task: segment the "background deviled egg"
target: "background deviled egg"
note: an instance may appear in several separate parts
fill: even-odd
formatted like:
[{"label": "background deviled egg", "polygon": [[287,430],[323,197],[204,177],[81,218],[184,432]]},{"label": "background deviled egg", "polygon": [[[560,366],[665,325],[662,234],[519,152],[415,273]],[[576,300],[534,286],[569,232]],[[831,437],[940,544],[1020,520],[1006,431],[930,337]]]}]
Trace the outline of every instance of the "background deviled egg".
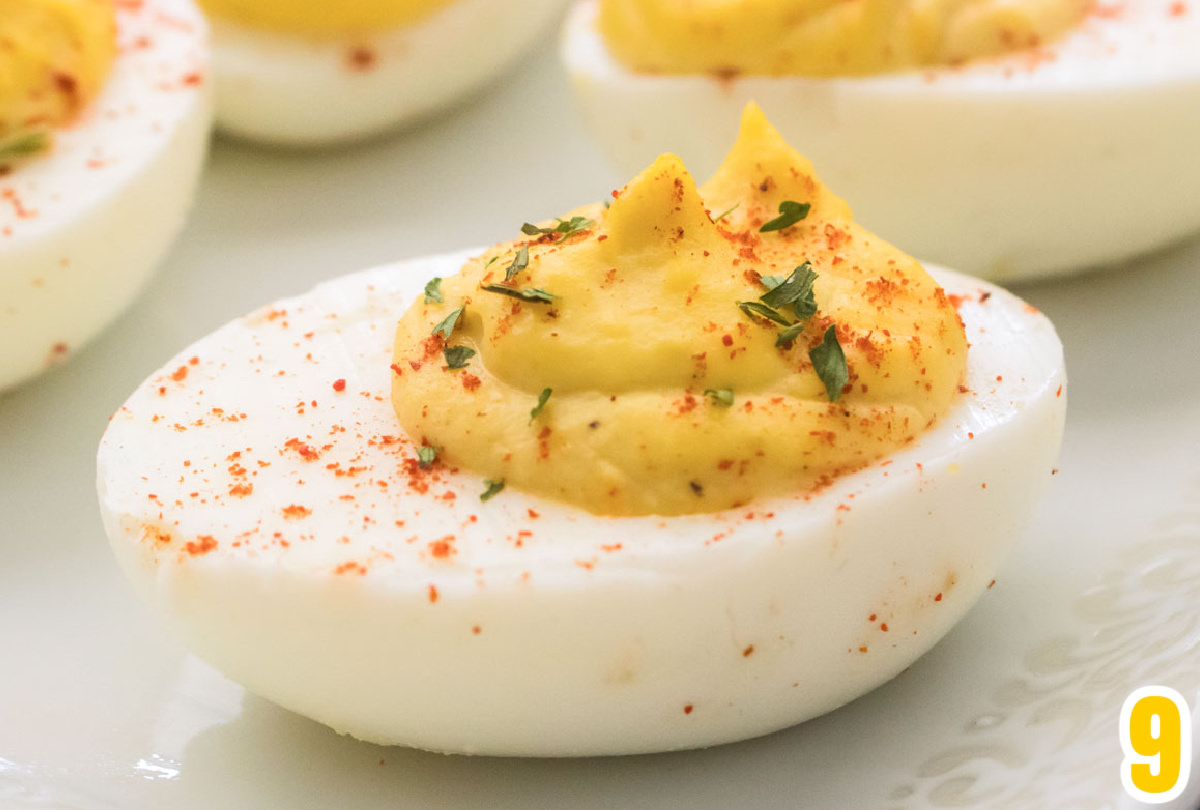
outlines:
[{"label": "background deviled egg", "polygon": [[307,2],[291,3],[275,0],[201,0],[213,23],[218,127],[231,134],[260,141],[294,145],[317,145],[365,137],[446,106],[494,77],[531,46],[563,6],[562,0],[525,0],[518,4],[497,0],[357,0],[341,3]]},{"label": "background deviled egg", "polygon": [[34,0],[0,2],[0,35],[5,57],[0,76],[0,391],[66,358],[96,334],[132,301],[183,225],[203,160],[210,122],[207,26],[191,0],[149,0],[137,3],[111,3],[101,0],[49,3]]},{"label": "background deviled egg", "polygon": [[569,17],[560,49],[590,129],[619,167],[632,170],[669,146],[702,173],[714,167],[737,124],[738,113],[747,100],[757,100],[783,133],[812,160],[830,186],[853,202],[857,220],[914,255],[997,280],[1020,280],[1108,264],[1166,245],[1200,228],[1200,163],[1193,159],[1200,132],[1200,13],[1179,0],[1132,0],[1094,5],[1083,21],[1054,40],[1010,53],[959,63],[856,76],[755,75],[733,71],[698,73],[637,72],[617,58],[597,29],[598,0],[580,0]]}]

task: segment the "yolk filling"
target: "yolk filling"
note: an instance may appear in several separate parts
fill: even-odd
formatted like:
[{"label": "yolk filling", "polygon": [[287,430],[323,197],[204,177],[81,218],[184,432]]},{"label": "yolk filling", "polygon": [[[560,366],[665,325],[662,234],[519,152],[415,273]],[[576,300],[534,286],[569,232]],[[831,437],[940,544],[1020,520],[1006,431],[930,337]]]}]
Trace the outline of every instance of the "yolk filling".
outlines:
[{"label": "yolk filling", "polygon": [[0,160],[6,152],[19,157],[33,141],[33,136],[67,125],[99,94],[111,70],[116,54],[116,27],[114,7],[111,0],[0,0]]},{"label": "yolk filling", "polygon": [[613,55],[625,65],[639,72],[676,74],[699,73],[812,76],[817,77],[869,75],[937,65],[950,65],[1036,47],[1060,37],[1083,20],[1094,0],[800,0],[600,0],[598,27]]},{"label": "yolk filling", "polygon": [[416,23],[453,2],[453,0],[340,0],[336,2],[316,2],[310,0],[198,0],[201,7],[213,16],[249,26],[283,33],[321,36],[359,33],[383,30]]},{"label": "yolk filling", "polygon": [[[783,141],[754,105],[747,108],[737,143],[714,178],[699,189],[678,158],[665,154],[620,191],[607,209],[597,204],[491,249],[415,303],[400,319],[395,340],[392,400],[400,423],[414,440],[436,450],[441,460],[526,491],[558,499],[598,514],[688,514],[730,508],[764,496],[804,492],[904,446],[949,409],[965,377],[967,347],[963,326],[943,292],[916,261],[854,224],[849,207],[816,179],[811,164]],[[790,290],[810,270],[815,273],[808,311],[794,301],[762,303],[771,286],[787,279]],[[821,372],[832,333],[846,356],[844,382]],[[761,230],[765,224],[805,205],[807,216],[777,230]]]}]

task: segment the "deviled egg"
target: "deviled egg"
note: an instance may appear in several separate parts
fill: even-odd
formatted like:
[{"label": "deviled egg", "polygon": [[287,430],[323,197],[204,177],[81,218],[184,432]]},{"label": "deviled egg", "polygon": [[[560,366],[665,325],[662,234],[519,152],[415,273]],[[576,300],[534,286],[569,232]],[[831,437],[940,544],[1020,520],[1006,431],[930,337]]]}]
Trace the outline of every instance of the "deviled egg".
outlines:
[{"label": "deviled egg", "polygon": [[0,7],[0,182],[0,391],[66,358],[99,332],[129,304],[162,258],[184,223],[204,157],[210,123],[207,29],[201,14],[189,0],[148,0],[134,4],[103,0],[6,0]]},{"label": "deviled egg", "polygon": [[787,138],[811,158],[824,178],[852,201],[860,222],[914,255],[988,278],[1009,281],[1069,272],[1112,263],[1161,247],[1200,229],[1200,163],[1194,159],[1200,124],[1200,15],[1188,2],[1157,0],[1083,3],[1078,0],[885,3],[863,0],[832,4],[750,0],[703,4],[668,0],[579,0],[568,19],[560,48],[590,130],[618,165],[632,171],[668,146],[702,173],[716,166],[746,101],[758,100]]},{"label": "deviled egg", "polygon": [[865,231],[754,107],[749,109],[738,142],[715,178],[699,189],[677,157],[664,155],[602,205],[522,228],[520,237],[487,250],[419,259],[334,280],[241,318],[188,348],[143,384],[112,419],[99,451],[99,500],[112,547],[132,581],[193,651],[251,691],[358,738],[449,752],[549,756],[632,753],[706,746],[763,734],[829,711],[893,677],[941,638],[987,588],[1052,472],[1065,412],[1062,348],[1048,319],[998,287],[920,264]]},{"label": "deviled egg", "polygon": [[271,143],[310,146],[361,138],[413,120],[452,103],[493,78],[533,45],[564,6],[563,0],[523,0],[518,7],[504,0],[351,0],[337,3],[278,0],[199,0],[212,19],[217,93],[217,121],[219,128],[233,135]]}]

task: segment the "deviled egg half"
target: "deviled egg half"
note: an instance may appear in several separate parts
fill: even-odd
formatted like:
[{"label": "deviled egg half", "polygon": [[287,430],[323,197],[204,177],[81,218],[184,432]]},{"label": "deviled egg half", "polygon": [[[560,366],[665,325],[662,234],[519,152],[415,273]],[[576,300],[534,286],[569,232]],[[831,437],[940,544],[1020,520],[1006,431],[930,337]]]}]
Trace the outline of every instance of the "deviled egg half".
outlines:
[{"label": "deviled egg half", "polygon": [[1111,264],[1171,243],[1200,229],[1200,166],[1194,148],[1200,138],[1200,10],[1181,0],[986,0],[887,3],[871,0],[833,3],[738,0],[703,4],[672,0],[579,0],[569,17],[560,48],[589,127],[612,158],[625,169],[640,166],[668,146],[700,172],[715,168],[745,102],[757,99],[790,141],[805,152],[829,183],[852,200],[860,222],[914,255],[995,280],[1020,280]]},{"label": "deviled egg half", "polygon": [[1063,352],[1050,322],[1019,299],[982,281],[923,266],[854,224],[847,208],[751,106],[737,143],[716,176],[700,189],[677,157],[664,154],[610,200],[522,230],[518,238],[490,249],[410,261],[341,278],[258,310],[189,347],[143,384],[113,418],[99,451],[99,494],[109,540],[131,580],[194,651],[246,688],[354,737],[448,752],[548,756],[647,752],[705,746],[760,735],[829,711],[893,677],[941,638],[987,588],[1053,469],[1065,411]]},{"label": "deviled egg half", "polygon": [[518,5],[504,0],[344,0],[335,3],[305,0],[199,0],[213,21],[218,128],[233,135],[276,144],[313,146],[361,138],[413,120],[452,103],[492,79],[540,38],[566,3],[561,0],[523,0]]},{"label": "deviled egg half", "polygon": [[211,121],[206,23],[190,0],[149,0],[131,4],[102,0],[3,0],[0,4],[0,250],[0,391],[66,358],[94,336],[131,302],[183,226],[203,160]]}]

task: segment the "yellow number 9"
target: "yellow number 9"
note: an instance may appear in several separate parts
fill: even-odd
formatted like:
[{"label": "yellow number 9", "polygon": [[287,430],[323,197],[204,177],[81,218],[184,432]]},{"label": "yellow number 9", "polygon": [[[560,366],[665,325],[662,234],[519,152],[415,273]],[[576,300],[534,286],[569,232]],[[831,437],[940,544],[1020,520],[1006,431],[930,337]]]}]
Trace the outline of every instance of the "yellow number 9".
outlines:
[{"label": "yellow number 9", "polygon": [[1121,774],[1123,785],[1130,796],[1144,803],[1159,804],[1174,800],[1186,788],[1190,774],[1192,748],[1190,711],[1186,702],[1178,692],[1168,687],[1154,685],[1140,688],[1129,695],[1122,708],[1120,723],[1120,736],[1124,757]]}]

